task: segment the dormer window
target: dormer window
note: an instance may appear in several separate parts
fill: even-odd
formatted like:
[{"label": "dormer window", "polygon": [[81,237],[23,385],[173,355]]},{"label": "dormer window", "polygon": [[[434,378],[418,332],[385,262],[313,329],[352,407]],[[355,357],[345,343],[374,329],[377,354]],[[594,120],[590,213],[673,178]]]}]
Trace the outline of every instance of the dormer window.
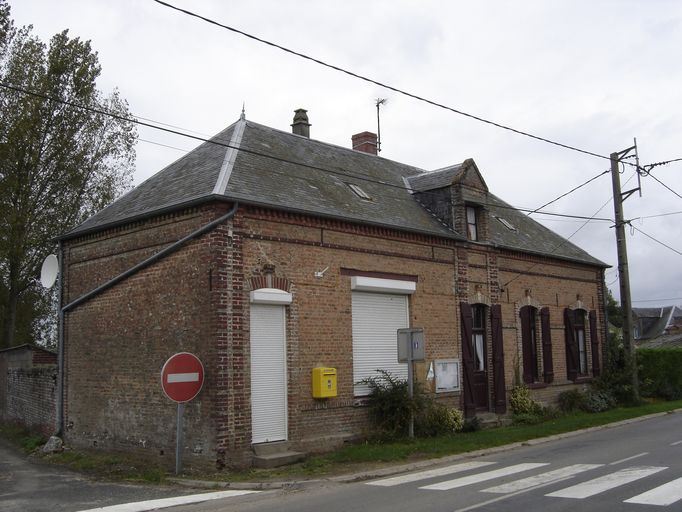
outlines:
[{"label": "dormer window", "polygon": [[474,241],[479,240],[477,211],[475,207],[471,206],[467,206],[466,209],[467,234],[467,238]]}]

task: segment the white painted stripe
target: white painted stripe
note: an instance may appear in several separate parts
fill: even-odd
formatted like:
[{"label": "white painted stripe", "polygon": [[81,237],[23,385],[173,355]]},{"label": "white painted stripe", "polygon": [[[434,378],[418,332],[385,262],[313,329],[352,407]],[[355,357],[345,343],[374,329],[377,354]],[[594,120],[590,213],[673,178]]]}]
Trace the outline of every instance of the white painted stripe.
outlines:
[{"label": "white painted stripe", "polygon": [[669,446],[676,446],[682,444],[682,439],[681,441],[674,442]]},{"label": "white painted stripe", "polygon": [[191,495],[168,498],[116,505],[85,510],[79,512],[144,512],[162,508],[198,503],[254,493],[259,491],[241,490],[230,490],[224,491]]},{"label": "white painted stripe", "polygon": [[234,166],[241,142],[246,124],[246,119],[240,119],[235,126],[229,145],[230,146],[226,151],[223,163],[217,180],[213,190],[213,194],[219,194],[224,195]]},{"label": "white painted stripe", "polygon": [[185,373],[167,374],[167,383],[199,382],[199,374],[200,373],[196,372],[191,373]]},{"label": "white painted stripe", "polygon": [[472,461],[444,467],[440,468],[386,478],[365,483],[368,485],[379,486],[393,486],[417,481],[451,474],[479,468],[490,465],[495,464],[495,462]]},{"label": "white painted stripe", "polygon": [[500,469],[442,482],[418,488],[420,489],[431,490],[448,490],[465,486],[505,476],[512,474],[537,468],[549,465],[548,463],[523,463]]},{"label": "white painted stripe", "polygon": [[672,504],[682,499],[682,478],[680,478],[655,488],[649,491],[626,500],[625,503],[630,503],[665,506]]},{"label": "white painted stripe", "polygon": [[515,492],[566,479],[582,472],[603,466],[603,464],[576,464],[519,480],[507,483],[497,486],[485,489],[481,492],[504,494]]},{"label": "white painted stripe", "polygon": [[648,452],[644,452],[639,454],[616,461],[610,463],[609,465],[616,465],[644,456],[649,454]]},{"label": "white painted stripe", "polygon": [[551,493],[546,495],[550,497],[559,497],[581,499],[589,497],[654,474],[668,468],[662,467],[640,466],[642,467],[633,467],[624,469],[620,471]]}]

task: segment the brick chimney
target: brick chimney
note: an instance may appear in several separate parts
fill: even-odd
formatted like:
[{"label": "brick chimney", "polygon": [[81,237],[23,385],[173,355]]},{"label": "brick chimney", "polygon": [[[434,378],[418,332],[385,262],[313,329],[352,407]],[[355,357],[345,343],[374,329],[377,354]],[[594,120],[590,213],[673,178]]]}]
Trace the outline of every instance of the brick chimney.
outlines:
[{"label": "brick chimney", "polygon": [[376,155],[378,154],[377,149],[377,134],[365,131],[364,132],[352,135],[352,147],[354,150]]},{"label": "brick chimney", "polygon": [[309,120],[307,114],[307,110],[300,108],[295,111],[293,122],[291,125],[292,129],[292,133],[295,134],[310,138],[310,125]]}]

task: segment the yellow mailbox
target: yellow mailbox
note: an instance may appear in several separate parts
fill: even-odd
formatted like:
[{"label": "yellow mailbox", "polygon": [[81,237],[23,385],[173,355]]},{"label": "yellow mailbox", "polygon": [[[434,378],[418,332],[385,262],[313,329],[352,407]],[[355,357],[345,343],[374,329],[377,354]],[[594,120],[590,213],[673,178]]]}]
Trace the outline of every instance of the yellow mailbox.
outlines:
[{"label": "yellow mailbox", "polygon": [[337,373],[336,368],[317,367],[313,368],[312,379],[312,386],[313,398],[325,398],[337,396]]}]

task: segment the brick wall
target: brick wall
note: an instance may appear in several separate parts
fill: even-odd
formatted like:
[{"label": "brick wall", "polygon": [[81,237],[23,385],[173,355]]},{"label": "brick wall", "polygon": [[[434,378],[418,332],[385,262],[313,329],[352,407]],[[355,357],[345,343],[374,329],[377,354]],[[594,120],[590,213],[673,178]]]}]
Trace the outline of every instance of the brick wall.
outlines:
[{"label": "brick wall", "polygon": [[57,374],[56,355],[52,353],[36,347],[22,346],[0,352],[0,421],[16,423],[33,430],[38,431],[47,436],[52,435],[55,431],[55,405],[57,382]]},{"label": "brick wall", "polygon": [[[521,360],[518,311],[530,294],[535,303],[550,307],[555,383],[536,392],[547,402],[570,384],[566,379],[563,310],[580,300],[586,309],[595,309],[602,323],[601,270],[593,267],[493,249],[480,244],[465,244],[437,238],[242,206],[233,219],[175,253],[73,310],[66,317],[66,439],[73,444],[145,450],[154,457],[174,453],[175,405],[162,394],[158,375],[165,360],[176,351],[191,351],[203,359],[207,379],[201,394],[186,407],[186,459],[191,463],[243,466],[250,461],[251,441],[249,291],[266,283],[268,273],[274,286],[288,290],[294,302],[286,307],[289,437],[294,446],[305,450],[321,450],[368,431],[366,408],[353,395],[351,294],[349,273],[355,271],[417,276],[417,290],[409,299],[410,325],[425,328],[427,348],[425,370],[433,359],[461,359],[460,301],[502,304],[506,389],[510,388]],[[72,300],[223,213],[228,206],[212,206],[161,217],[67,243],[65,259],[68,300]],[[311,372],[316,365],[338,369],[338,397],[321,400],[311,397]],[[462,406],[460,393],[439,394],[439,400],[453,407]],[[314,274],[328,268],[321,278]]]}]

